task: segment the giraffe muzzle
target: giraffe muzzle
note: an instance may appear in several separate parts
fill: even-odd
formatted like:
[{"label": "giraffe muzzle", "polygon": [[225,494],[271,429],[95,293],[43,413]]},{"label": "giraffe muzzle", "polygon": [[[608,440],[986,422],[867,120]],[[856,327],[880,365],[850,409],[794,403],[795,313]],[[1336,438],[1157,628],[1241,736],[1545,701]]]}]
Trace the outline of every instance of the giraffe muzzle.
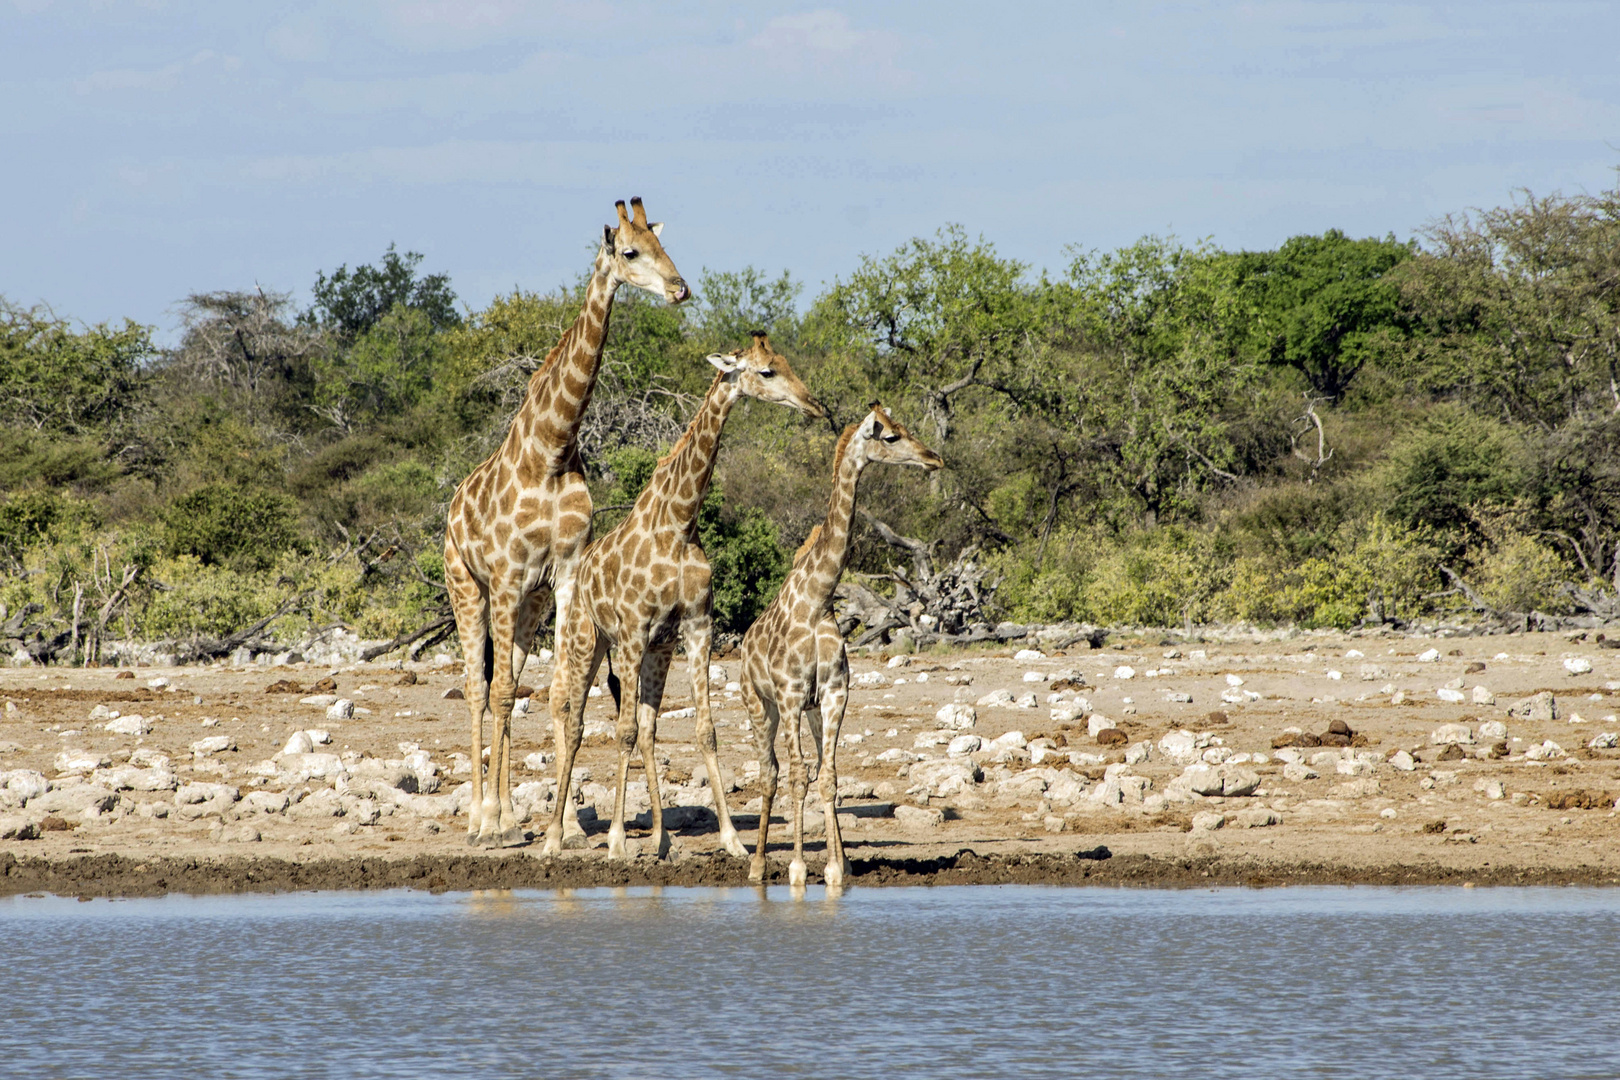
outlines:
[{"label": "giraffe muzzle", "polygon": [[691,293],[684,279],[677,278],[670,282],[667,292],[668,301],[673,304],[678,304],[687,300],[691,297]]}]

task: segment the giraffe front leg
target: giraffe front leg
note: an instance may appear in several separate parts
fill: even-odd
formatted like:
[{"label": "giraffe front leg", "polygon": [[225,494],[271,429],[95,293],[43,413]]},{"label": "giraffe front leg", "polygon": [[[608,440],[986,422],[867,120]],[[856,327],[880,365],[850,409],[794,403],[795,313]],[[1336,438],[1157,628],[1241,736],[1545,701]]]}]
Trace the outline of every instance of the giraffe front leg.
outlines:
[{"label": "giraffe front leg", "polygon": [[625,840],[625,802],[630,756],[636,746],[638,734],[636,714],[640,696],[639,685],[645,646],[640,640],[620,641],[617,667],[623,667],[622,696],[616,729],[616,741],[618,749],[615,796],[608,842],[608,858],[614,860],[627,859]]},{"label": "giraffe front leg", "polygon": [[649,650],[643,663],[640,681],[640,701],[637,707],[638,740],[641,749],[644,772],[649,793],[651,826],[650,840],[655,858],[667,859],[671,841],[664,828],[655,749],[658,717],[673,651],[672,647]]},{"label": "giraffe front leg", "polygon": [[466,567],[453,544],[447,542],[445,551],[446,581],[464,657],[464,695],[471,726],[471,798],[466,810],[468,823],[466,840],[469,845],[477,845],[484,824],[483,807],[484,780],[483,741],[483,717],[488,704],[489,681],[485,666],[489,632],[487,622],[488,610],[487,597]]},{"label": "giraffe front leg", "polygon": [[786,732],[789,751],[789,775],[791,795],[791,814],[793,834],[793,852],[789,866],[789,886],[801,891],[807,880],[807,869],[803,852],[804,803],[807,793],[807,769],[802,742],[804,692],[797,687],[792,687],[783,697],[780,708],[788,726]]},{"label": "giraffe front leg", "polygon": [[[707,616],[686,626],[685,644],[696,712],[696,739],[705,763],[719,827],[721,845],[731,856],[747,859],[748,853],[731,819],[718,761],[716,736],[709,691],[708,671],[712,647],[712,621]],[[761,722],[758,699],[744,677],[744,703],[756,728]]]},{"label": "giraffe front leg", "polygon": [[780,713],[774,701],[764,700],[756,693],[749,693],[750,682],[743,681],[745,702],[750,712],[760,764],[760,780],[762,788],[758,836],[748,875],[750,881],[762,882],[765,875],[770,817],[778,784],[779,768],[775,748],[776,734]]},{"label": "giraffe front leg", "polygon": [[849,874],[849,862],[845,855],[837,815],[837,787],[836,748],[847,703],[847,666],[842,679],[835,677],[824,689],[821,703],[822,725],[820,749],[822,761],[818,785],[826,821],[827,857],[824,880],[829,890],[841,888]]},{"label": "giraffe front leg", "polygon": [[557,787],[552,819],[547,828],[542,854],[557,855],[566,847],[584,847],[584,835],[574,814],[571,787],[573,767],[581,741],[583,729],[582,715],[590,681],[605,649],[594,634],[594,627],[558,628],[559,645],[550,693],[550,705],[556,749]]}]

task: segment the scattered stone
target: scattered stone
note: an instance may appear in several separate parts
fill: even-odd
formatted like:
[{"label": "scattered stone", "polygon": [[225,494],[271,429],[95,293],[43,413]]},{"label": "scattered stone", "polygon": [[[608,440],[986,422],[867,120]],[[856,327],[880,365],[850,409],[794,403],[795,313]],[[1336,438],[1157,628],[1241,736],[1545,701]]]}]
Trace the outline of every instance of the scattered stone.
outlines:
[{"label": "scattered stone", "polygon": [[1272,738],[1272,748],[1277,749],[1289,747],[1318,747],[1322,745],[1322,739],[1315,734],[1303,732],[1285,732]]},{"label": "scattered stone", "polygon": [[1553,810],[1582,809],[1612,809],[1616,803],[1616,797],[1609,793],[1578,789],[1570,791],[1550,793],[1547,797],[1547,808]]},{"label": "scattered stone", "polygon": [[1464,760],[1467,756],[1461,748],[1461,746],[1455,743],[1448,743],[1436,756],[1435,760],[1440,761]]},{"label": "scattered stone", "polygon": [[943,706],[935,713],[935,721],[944,729],[961,730],[974,727],[977,722],[977,713],[975,707],[962,703],[951,703]]},{"label": "scattered stone", "polygon": [[29,801],[28,807],[30,811],[52,814],[82,815],[91,808],[98,813],[109,811],[117,804],[118,796],[114,791],[104,786],[93,784],[79,784],[63,787],[54,787],[48,792]]},{"label": "scattered stone", "polygon": [[1068,829],[1068,823],[1066,819],[1061,816],[1055,815],[1047,815],[1043,820],[1043,827],[1046,832],[1051,833],[1065,833]]},{"label": "scattered stone", "polygon": [[1566,671],[1573,676],[1588,674],[1593,670],[1593,665],[1589,660],[1583,657],[1565,658],[1562,663]]},{"label": "scattered stone", "polygon": [[237,749],[234,739],[226,735],[217,735],[203,738],[190,744],[190,749],[194,756],[200,758],[213,754]]},{"label": "scattered stone", "polygon": [[1199,749],[1197,737],[1192,732],[1185,729],[1179,729],[1163,735],[1157,744],[1158,748],[1165,756],[1178,763],[1190,762],[1196,757]]},{"label": "scattered stone", "polygon": [[1128,744],[1128,735],[1116,728],[1109,727],[1099,731],[1095,737],[1098,744],[1107,746]]},{"label": "scattered stone", "polygon": [[1103,714],[1094,711],[1087,720],[1087,735],[1095,738],[1101,731],[1115,728],[1115,723]]},{"label": "scattered stone", "polygon": [[1025,662],[1044,659],[1046,654],[1038,650],[1030,649],[1020,649],[1013,657],[1014,661]]},{"label": "scattered stone", "polygon": [[1191,826],[1193,832],[1212,832],[1220,829],[1226,824],[1225,815],[1215,811],[1202,811],[1192,816]]},{"label": "scattered stone", "polygon": [[1238,827],[1245,828],[1259,828],[1273,826],[1281,823],[1282,819],[1275,811],[1264,807],[1254,807],[1240,811],[1233,816],[1233,824]]},{"label": "scattered stone", "polygon": [[1284,766],[1283,773],[1285,779],[1291,782],[1302,782],[1318,778],[1319,774],[1313,769],[1301,763],[1289,763]]},{"label": "scattered stone", "polygon": [[350,719],[354,716],[355,708],[353,701],[339,698],[326,709],[325,715],[328,720],[345,720]]},{"label": "scattered stone", "polygon": [[231,825],[222,826],[218,831],[217,840],[223,843],[255,843],[261,841],[261,834],[259,829],[250,823],[239,823]]},{"label": "scattered stone", "polygon": [[1388,758],[1388,763],[1391,767],[1401,771],[1412,772],[1416,770],[1416,761],[1407,750],[1398,750]]},{"label": "scattered stone", "polygon": [[980,751],[984,741],[979,735],[965,734],[952,738],[947,747],[947,754],[952,757],[962,757]]},{"label": "scattered stone", "polygon": [[1472,691],[1472,702],[1476,704],[1485,705],[1495,705],[1495,700],[1494,694],[1487,688],[1481,685],[1476,685]]},{"label": "scattered stone", "polygon": [[1558,707],[1553,694],[1547,691],[1543,691],[1514,703],[1509,709],[1510,717],[1537,722],[1550,722],[1559,719]]},{"label": "scattered stone", "polygon": [[1135,669],[1127,665],[1121,665],[1116,667],[1113,673],[1114,678],[1120,680],[1129,680],[1135,677]]},{"label": "scattered stone", "polygon": [[303,694],[302,688],[294,681],[284,679],[271,683],[266,687],[265,692],[269,694]]},{"label": "scattered stone", "polygon": [[458,687],[453,687],[444,691],[440,696],[442,700],[465,700],[465,695],[463,690]]},{"label": "scattered stone", "polygon": [[1149,740],[1144,740],[1129,746],[1125,753],[1125,764],[1132,765],[1146,763],[1152,760],[1153,753],[1152,749],[1153,743]]},{"label": "scattered stone", "polygon": [[1444,687],[1437,690],[1437,695],[1440,699],[1449,703],[1460,703],[1465,701],[1466,697],[1460,690]]},{"label": "scattered stone", "polygon": [[1507,727],[1502,721],[1490,720],[1481,723],[1478,728],[1478,736],[1483,740],[1498,740],[1507,737]]},{"label": "scattered stone", "polygon": [[103,725],[103,729],[111,733],[132,736],[143,736],[150,733],[152,729],[152,722],[139,714],[131,714],[114,718]]},{"label": "scattered stone", "polygon": [[1461,723],[1450,723],[1441,725],[1430,734],[1430,745],[1458,744],[1471,745],[1475,743],[1475,733],[1469,725]]},{"label": "scattered stone", "polygon": [[880,671],[875,670],[857,674],[851,677],[851,685],[865,687],[881,687],[889,684],[888,678]]},{"label": "scattered stone", "polygon": [[53,763],[58,773],[64,774],[87,773],[110,764],[110,759],[95,752],[83,750],[66,750],[56,755]]},{"label": "scattered stone", "polygon": [[944,815],[942,810],[934,808],[924,808],[905,805],[895,806],[894,818],[904,828],[914,830],[928,830],[943,827]]},{"label": "scattered stone", "polygon": [[1593,749],[1610,749],[1620,746],[1620,732],[1606,732],[1596,735],[1587,745]]},{"label": "scattered stone", "polygon": [[21,803],[26,803],[43,795],[50,789],[51,785],[44,775],[36,771],[25,769],[17,769],[0,774],[0,788],[4,788]]},{"label": "scattered stone", "polygon": [[27,817],[20,815],[0,815],[0,840],[26,840],[37,839],[41,834],[39,823]]},{"label": "scattered stone", "polygon": [[1026,683],[1044,682],[1047,678],[1042,673],[1035,671],[1026,671],[1022,677],[1022,681]]},{"label": "scattered stone", "polygon": [[1391,696],[1391,705],[1397,706],[1404,705],[1408,699],[1404,691],[1396,690]]},{"label": "scattered stone", "polygon": [[1425,663],[1433,663],[1438,661],[1441,655],[1439,650],[1435,648],[1431,648],[1418,655],[1416,659],[1420,662]]},{"label": "scattered stone", "polygon": [[1567,756],[1561,746],[1551,740],[1545,740],[1541,744],[1529,747],[1524,753],[1527,760],[1548,760]]}]

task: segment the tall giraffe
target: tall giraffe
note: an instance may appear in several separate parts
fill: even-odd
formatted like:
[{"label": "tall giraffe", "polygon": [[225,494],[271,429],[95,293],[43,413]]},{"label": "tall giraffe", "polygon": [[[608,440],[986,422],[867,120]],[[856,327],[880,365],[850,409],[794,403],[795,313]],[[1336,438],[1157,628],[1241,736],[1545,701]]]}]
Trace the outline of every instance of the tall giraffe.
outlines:
[{"label": "tall giraffe", "polygon": [[752,719],[764,787],[757,845],[750,864],[750,880],[764,879],[769,821],[779,775],[775,744],[779,722],[787,720],[794,845],[789,871],[790,885],[801,886],[807,881],[803,850],[803,812],[808,780],[801,740],[801,717],[808,718],[821,764],[818,781],[826,823],[828,859],[823,878],[829,887],[840,887],[849,870],[837,822],[835,753],[848,692],[848,664],[844,642],[832,610],[834,592],[847,560],[857,483],[869,462],[917,466],[931,472],[943,466],[941,458],[910,435],[874,401],[868,416],[844,430],[834,454],[834,479],[826,521],[814,528],[795,556],[794,565],[772,603],[743,636],[742,697]]},{"label": "tall giraffe", "polygon": [[[589,539],[592,508],[575,439],[595,385],[614,296],[619,286],[628,283],[677,304],[689,298],[689,290],[659,242],[662,223],[649,224],[640,197],[631,199],[632,218],[617,201],[618,225],[606,225],[581,312],[529,381],[526,397],[500,447],[459,485],[449,506],[445,544],[445,575],[465,660],[465,695],[472,728],[472,798],[468,810],[468,843],[502,847],[523,841],[510,791],[511,718],[515,686],[549,599],[554,599],[560,615],[568,610],[574,570]],[[487,779],[483,763],[483,715],[488,710],[493,718]]]},{"label": "tall giraffe", "polygon": [[739,858],[748,854],[731,821],[722,785],[708,691],[708,669],[712,639],[710,565],[696,538],[697,518],[712,475],[724,422],[741,396],[783,404],[817,419],[827,415],[763,332],[755,332],[748,350],[707,357],[719,371],[684,435],[660,462],[626,520],[587,547],[576,576],[576,592],[564,626],[559,625],[559,657],[569,658],[554,671],[552,696],[553,722],[557,732],[558,800],[544,850],[559,851],[588,688],[609,648],[615,650],[614,668],[620,679],[617,782],[608,857],[625,858],[625,795],[630,757],[639,740],[651,804],[652,842],[659,859],[668,854],[654,756],[657,717],[678,634],[686,650],[696,709],[696,736],[706,763],[724,847]]}]

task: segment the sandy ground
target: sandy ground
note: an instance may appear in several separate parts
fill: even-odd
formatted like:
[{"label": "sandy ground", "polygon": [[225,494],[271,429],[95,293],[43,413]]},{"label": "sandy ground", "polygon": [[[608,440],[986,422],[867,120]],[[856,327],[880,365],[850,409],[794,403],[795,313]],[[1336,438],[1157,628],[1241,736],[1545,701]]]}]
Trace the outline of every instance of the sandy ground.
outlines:
[{"label": "sandy ground", "polygon": [[[882,657],[853,657],[852,672],[875,683],[853,687],[838,772],[855,791],[839,814],[856,884],[1026,882],[1186,885],[1217,883],[1609,883],[1620,880],[1614,801],[1620,794],[1620,750],[1587,747],[1599,733],[1620,731],[1620,652],[1562,634],[1429,638],[1311,633],[1279,640],[1227,642],[1114,637],[1105,648],[1015,660],[1015,650],[926,653],[892,669]],[[455,670],[381,662],[341,668],[151,668],[0,671],[0,772],[36,769],[62,790],[109,781],[121,764],[167,755],[176,783],[224,783],[244,799],[179,806],[175,790],[123,791],[101,812],[42,815],[28,806],[0,805],[0,819],[45,825],[37,838],[0,840],[0,894],[40,890],[90,895],[395,886],[442,889],[627,884],[742,884],[747,865],[720,852],[711,817],[677,833],[671,860],[606,861],[606,821],[591,827],[588,848],[542,859],[538,846],[487,852],[466,846],[465,819],[446,810],[466,776],[468,724],[464,703],[442,696],[462,683]],[[935,713],[954,701],[977,707],[972,733],[987,741],[1015,730],[1023,736],[963,758],[982,778],[942,796],[913,784],[906,758],[945,759],[947,746],[917,737],[940,728]],[[1258,773],[1261,785],[1245,797],[1202,797],[1171,786],[1188,765],[1158,748],[1178,728],[1194,733],[1199,759],[1237,756],[1225,769]],[[298,729],[325,729],[354,774],[336,784],[346,797],[319,796],[331,780],[291,781],[266,765]],[[712,682],[723,761],[740,787],[728,798],[740,829],[751,824],[753,746],[739,696]],[[379,799],[360,779],[369,763],[387,771],[415,743],[442,773],[436,795]],[[659,729],[666,804],[699,764],[691,719],[666,718]],[[1275,743],[1295,731],[1322,736],[1336,719],[1356,734],[1354,747],[1295,747],[1313,778],[1289,779]],[[294,692],[265,692],[277,680],[293,680],[303,692],[326,676],[358,712],[338,721]],[[551,748],[542,692],[532,713],[515,717],[516,760]],[[580,762],[598,783],[611,777],[615,750],[606,736],[588,738]],[[1556,695],[1557,720],[1518,719],[1508,707],[1539,690]],[[1083,795],[1049,800],[1023,773],[1072,774]],[[1118,806],[1090,798],[1111,765],[1137,781]],[[107,732],[96,707],[148,720],[144,737]],[[1109,718],[1127,743],[1101,746],[1088,732],[1085,705]],[[1451,751],[1431,737],[1443,723],[1468,724],[1476,740]],[[898,804],[942,810],[942,824],[908,824],[889,813]],[[677,664],[663,708],[689,706],[692,694]],[[998,689],[1036,697],[1033,707],[975,704]],[[785,877],[786,827],[772,827],[773,876]],[[253,810],[252,792],[288,794],[286,811]],[[71,750],[103,767],[63,770],[57,758]],[[195,753],[193,743],[224,735],[235,749]],[[591,699],[586,721],[611,720],[606,696]],[[550,670],[533,660],[522,681],[544,688]],[[1125,765],[1127,747],[1152,742],[1150,759]],[[819,836],[807,843],[813,882],[824,852]],[[519,766],[513,782],[542,780],[551,772]],[[1409,772],[1386,760],[1403,749],[1415,757]],[[736,658],[718,657],[728,680],[737,678]],[[1491,720],[1506,725],[1505,738],[1479,732]],[[1484,687],[1495,703],[1475,703],[1475,687]],[[1465,700],[1441,700],[1449,683]]]}]

